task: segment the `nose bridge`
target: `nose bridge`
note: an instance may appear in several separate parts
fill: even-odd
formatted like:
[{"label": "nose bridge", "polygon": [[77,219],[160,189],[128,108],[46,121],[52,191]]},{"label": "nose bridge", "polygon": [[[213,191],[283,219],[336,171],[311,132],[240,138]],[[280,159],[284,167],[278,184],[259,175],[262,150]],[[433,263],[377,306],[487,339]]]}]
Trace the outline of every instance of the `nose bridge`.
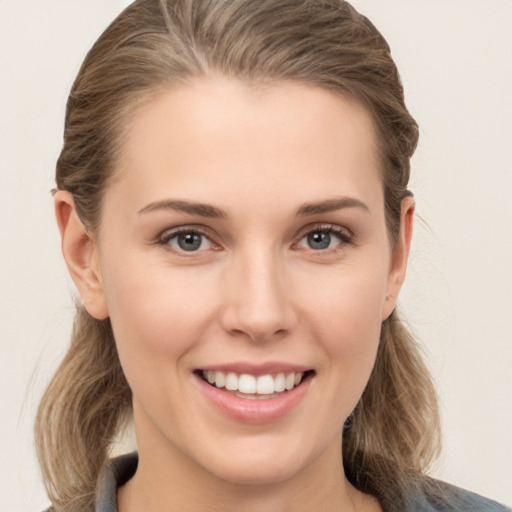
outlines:
[{"label": "nose bridge", "polygon": [[255,341],[264,341],[276,334],[289,330],[292,326],[295,319],[287,276],[280,258],[276,251],[267,246],[249,250],[241,250],[232,260],[227,281],[227,293],[223,320],[225,329],[234,332],[242,332]]}]

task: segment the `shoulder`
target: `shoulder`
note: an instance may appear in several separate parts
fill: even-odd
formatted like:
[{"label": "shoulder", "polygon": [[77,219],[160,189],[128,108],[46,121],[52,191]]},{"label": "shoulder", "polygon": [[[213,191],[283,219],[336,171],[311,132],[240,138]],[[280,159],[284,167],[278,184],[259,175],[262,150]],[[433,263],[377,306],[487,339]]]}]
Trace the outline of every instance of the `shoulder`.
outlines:
[{"label": "shoulder", "polygon": [[[109,460],[102,469],[97,482],[94,499],[94,506],[92,512],[118,512],[117,505],[117,492],[118,488],[126,483],[134,474],[137,468],[138,462],[138,457],[137,453],[130,453]],[[42,512],[55,512],[51,507]]]},{"label": "shoulder", "polygon": [[103,469],[99,477],[96,490],[95,503],[95,512],[117,512],[117,489],[128,481],[134,474],[137,468],[138,462],[138,457],[137,453],[130,453],[110,460]]},{"label": "shoulder", "polygon": [[428,479],[425,483],[422,493],[417,497],[415,506],[418,510],[419,501],[422,505],[419,509],[426,512],[512,512],[510,508],[477,494],[440,481]]}]

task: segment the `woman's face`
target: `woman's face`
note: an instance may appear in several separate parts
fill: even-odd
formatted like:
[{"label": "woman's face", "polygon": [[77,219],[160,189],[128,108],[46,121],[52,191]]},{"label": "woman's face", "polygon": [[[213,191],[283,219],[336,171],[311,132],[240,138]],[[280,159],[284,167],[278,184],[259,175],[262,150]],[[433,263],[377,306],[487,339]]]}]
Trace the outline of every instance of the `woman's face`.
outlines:
[{"label": "woman's face", "polygon": [[97,256],[91,261],[102,295],[84,303],[96,317],[111,317],[121,362],[133,393],[135,422],[141,462],[164,467],[164,461],[179,461],[181,468],[237,483],[265,483],[285,480],[312,468],[341,463],[341,428],[363,392],[374,364],[382,321],[391,313],[405,270],[412,205],[402,214],[406,232],[392,252],[385,225],[383,190],[372,123],[364,108],[324,90],[286,82],[259,89],[232,80],[215,80],[166,90],[133,117],[124,137],[124,149],[115,180],[106,191],[97,243]]}]

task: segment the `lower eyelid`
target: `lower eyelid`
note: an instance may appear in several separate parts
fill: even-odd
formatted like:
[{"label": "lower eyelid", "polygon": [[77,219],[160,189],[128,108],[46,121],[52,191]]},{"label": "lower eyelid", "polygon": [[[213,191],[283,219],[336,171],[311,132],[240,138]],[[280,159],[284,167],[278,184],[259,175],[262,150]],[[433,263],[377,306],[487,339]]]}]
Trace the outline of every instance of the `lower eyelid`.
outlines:
[{"label": "lower eyelid", "polygon": [[[338,231],[334,230],[325,230],[319,229],[317,230],[312,230],[305,234],[297,240],[294,245],[298,245],[300,250],[310,251],[318,255],[330,253],[337,250],[341,249],[348,244],[351,243],[351,239],[343,232]],[[315,249],[306,245],[307,241],[305,240],[311,232],[322,232],[327,233],[334,237],[338,238],[338,242],[334,246],[321,249]],[[305,244],[302,246],[300,245]]]}]

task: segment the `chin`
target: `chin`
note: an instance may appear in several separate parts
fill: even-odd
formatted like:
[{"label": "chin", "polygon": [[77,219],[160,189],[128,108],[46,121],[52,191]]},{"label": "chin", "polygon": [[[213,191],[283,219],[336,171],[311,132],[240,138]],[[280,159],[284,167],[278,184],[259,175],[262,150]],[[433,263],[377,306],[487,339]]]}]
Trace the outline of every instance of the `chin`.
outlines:
[{"label": "chin", "polygon": [[254,486],[266,486],[271,485],[289,480],[302,473],[317,457],[312,447],[308,450],[307,446],[286,446],[282,439],[271,441],[251,439],[244,448],[238,443],[233,446],[226,447],[219,453],[202,454],[201,465],[203,469],[217,478],[235,485]]}]

